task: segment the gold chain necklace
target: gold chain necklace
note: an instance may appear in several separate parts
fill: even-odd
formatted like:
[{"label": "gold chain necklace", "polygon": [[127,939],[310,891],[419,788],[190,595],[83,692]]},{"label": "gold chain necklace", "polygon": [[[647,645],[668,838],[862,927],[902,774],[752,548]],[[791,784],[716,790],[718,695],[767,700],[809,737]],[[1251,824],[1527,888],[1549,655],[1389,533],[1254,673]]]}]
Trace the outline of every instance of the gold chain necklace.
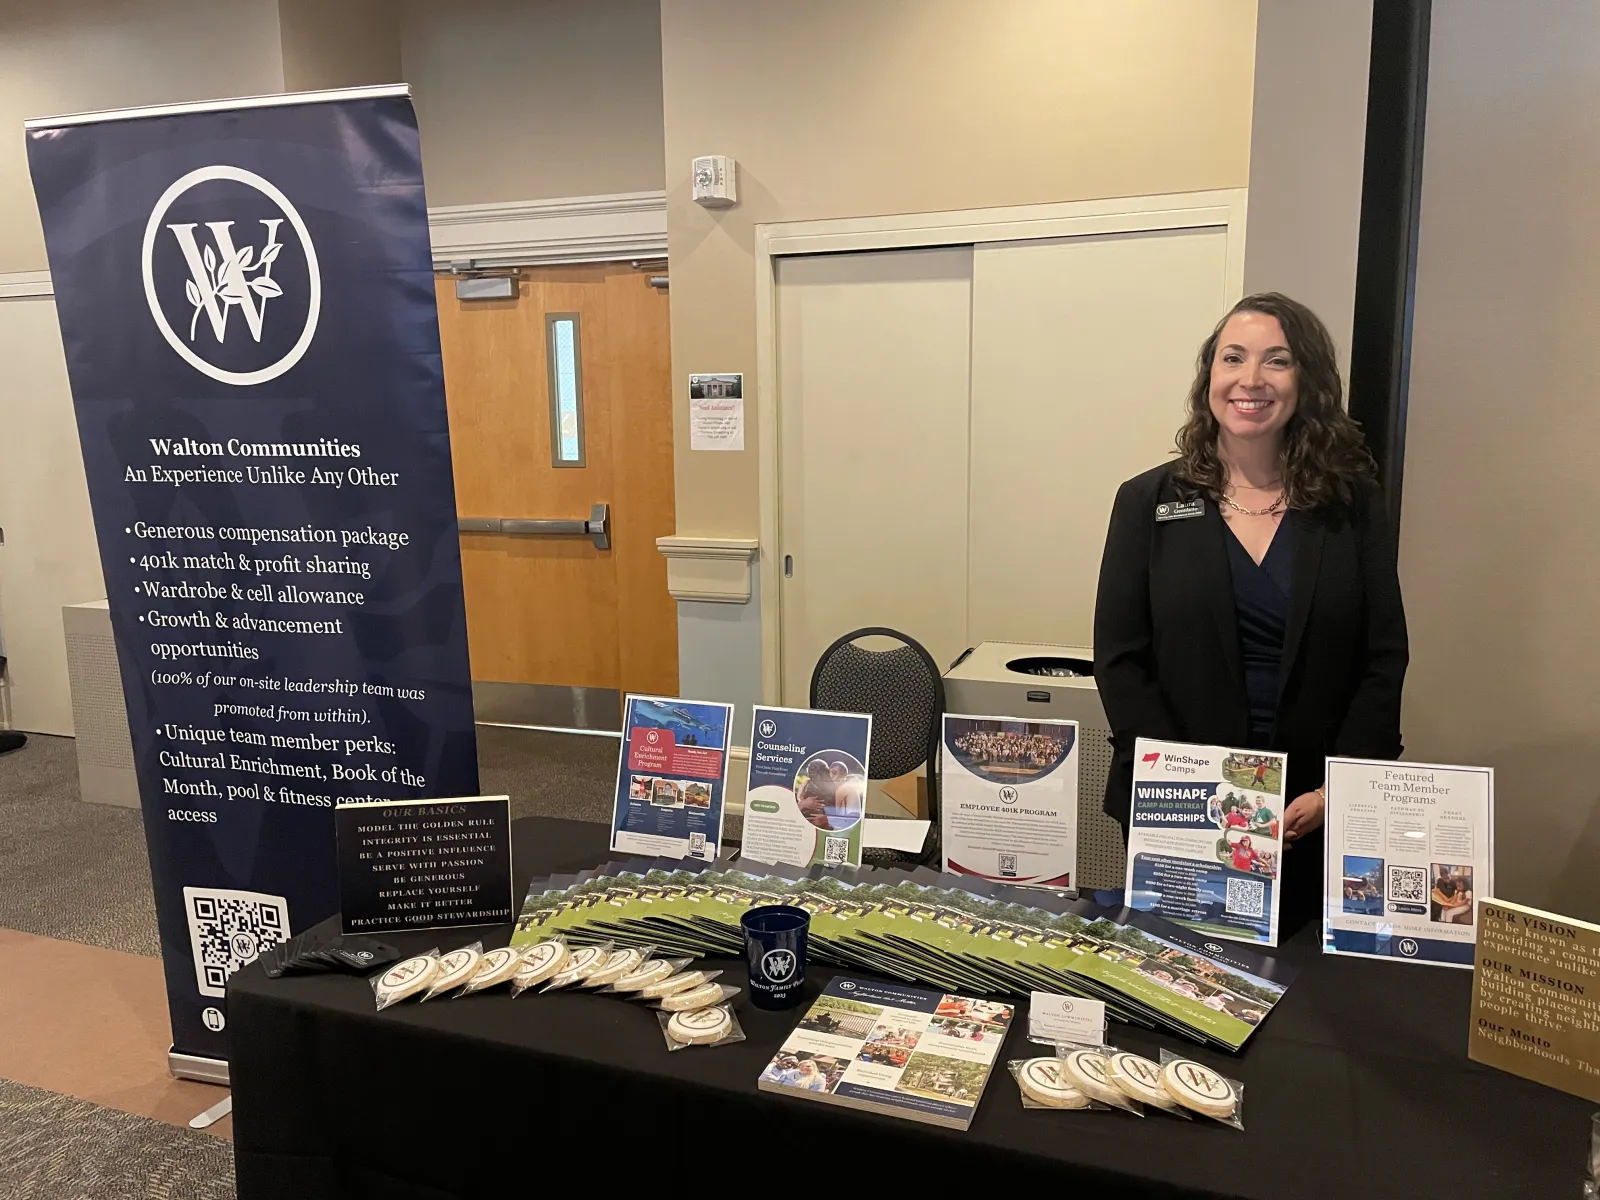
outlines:
[{"label": "gold chain necklace", "polygon": [[1273,516],[1285,506],[1286,493],[1281,492],[1277,498],[1267,508],[1255,510],[1244,507],[1225,494],[1221,497],[1224,503],[1238,513],[1253,517]]}]

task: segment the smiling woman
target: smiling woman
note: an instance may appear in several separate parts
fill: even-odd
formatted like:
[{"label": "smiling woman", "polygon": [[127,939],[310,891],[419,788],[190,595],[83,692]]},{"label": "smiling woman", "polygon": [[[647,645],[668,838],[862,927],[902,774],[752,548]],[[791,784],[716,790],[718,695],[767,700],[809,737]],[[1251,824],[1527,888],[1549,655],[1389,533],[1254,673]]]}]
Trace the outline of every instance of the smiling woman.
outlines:
[{"label": "smiling woman", "polygon": [[1289,803],[1282,818],[1283,844],[1293,849],[1284,879],[1283,921],[1312,913],[1320,896],[1323,762],[1328,753],[1389,760],[1400,755],[1399,709],[1408,652],[1392,535],[1359,427],[1345,413],[1333,342],[1320,320],[1304,306],[1275,292],[1241,299],[1202,344],[1176,458],[1123,484],[1116,498],[1101,568],[1095,615],[1095,677],[1113,732],[1115,758],[1107,783],[1105,810],[1126,826],[1136,738],[1146,737],[1287,753]]}]

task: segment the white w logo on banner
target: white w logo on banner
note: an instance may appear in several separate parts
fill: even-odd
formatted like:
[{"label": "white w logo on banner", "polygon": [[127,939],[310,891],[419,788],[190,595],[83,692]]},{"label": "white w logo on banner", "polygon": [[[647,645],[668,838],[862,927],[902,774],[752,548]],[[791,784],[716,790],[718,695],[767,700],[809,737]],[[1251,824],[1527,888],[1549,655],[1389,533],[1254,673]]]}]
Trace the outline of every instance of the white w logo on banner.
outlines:
[{"label": "white w logo on banner", "polygon": [[[310,232],[298,210],[283,191],[259,174],[231,165],[219,164],[188,172],[171,184],[157,201],[147,221],[140,257],[145,296],[158,331],[180,358],[212,379],[237,386],[259,385],[279,377],[303,358],[315,335],[320,312],[322,280]],[[227,339],[235,308],[240,310],[250,340]],[[179,202],[200,221],[166,221],[169,209]],[[266,339],[268,302],[275,300],[278,317]],[[184,270],[178,271],[178,258],[163,230],[170,232],[181,255]],[[202,314],[213,337],[200,336]],[[187,311],[176,298],[180,280]],[[275,215],[258,217],[264,202]],[[257,224],[265,241],[255,242]]]},{"label": "white w logo on banner", "polygon": [[194,341],[201,312],[206,314],[218,343],[225,341],[229,316],[234,306],[240,307],[253,340],[260,343],[268,298],[283,295],[282,286],[271,277],[271,266],[284,247],[278,240],[278,227],[284,223],[282,218],[260,220],[268,235],[258,258],[252,244],[236,249],[231,232],[234,221],[205,222],[216,245],[200,249],[195,234],[197,223],[175,223],[167,226],[179,242],[192,278],[185,283],[185,294],[194,311],[189,328],[189,341]]}]

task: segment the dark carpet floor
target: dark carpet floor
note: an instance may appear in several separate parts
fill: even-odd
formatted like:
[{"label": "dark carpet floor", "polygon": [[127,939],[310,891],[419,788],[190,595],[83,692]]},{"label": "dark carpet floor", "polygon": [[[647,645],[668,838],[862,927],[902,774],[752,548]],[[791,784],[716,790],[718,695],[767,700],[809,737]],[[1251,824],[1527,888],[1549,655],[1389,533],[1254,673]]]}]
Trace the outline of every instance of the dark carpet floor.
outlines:
[{"label": "dark carpet floor", "polygon": [[0,1195],[12,1200],[232,1200],[235,1194],[232,1144],[209,1135],[0,1079]]}]

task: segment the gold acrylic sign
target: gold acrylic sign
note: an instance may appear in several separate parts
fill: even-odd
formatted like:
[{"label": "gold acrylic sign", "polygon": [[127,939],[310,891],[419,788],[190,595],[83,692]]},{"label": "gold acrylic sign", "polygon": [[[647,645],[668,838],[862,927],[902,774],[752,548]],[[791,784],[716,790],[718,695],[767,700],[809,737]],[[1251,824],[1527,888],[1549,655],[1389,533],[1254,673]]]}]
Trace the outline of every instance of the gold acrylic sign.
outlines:
[{"label": "gold acrylic sign", "polygon": [[1600,927],[1492,898],[1479,903],[1469,1054],[1470,1059],[1600,1103]]}]

